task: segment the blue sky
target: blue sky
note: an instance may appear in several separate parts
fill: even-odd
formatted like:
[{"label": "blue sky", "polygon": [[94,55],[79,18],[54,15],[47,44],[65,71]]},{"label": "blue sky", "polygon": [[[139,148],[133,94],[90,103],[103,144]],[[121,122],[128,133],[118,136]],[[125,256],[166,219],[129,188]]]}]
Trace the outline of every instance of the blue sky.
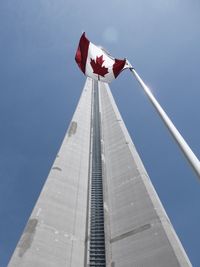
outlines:
[{"label": "blue sky", "polygon": [[[152,1],[146,0],[114,0],[97,2],[90,0],[81,1],[63,0],[54,1],[50,0],[0,0],[0,7],[0,155],[0,267],[6,266],[41,190],[68,126],[86,79],[75,64],[74,56],[80,35],[84,30],[93,43],[100,44],[110,51],[115,57],[127,57],[152,90],[154,94],[196,154],[200,159],[200,117],[200,82],[199,77],[200,55],[200,2],[196,0],[170,0],[166,1],[156,0]],[[199,226],[200,216],[200,182],[182,154],[141,89],[129,71],[125,71],[111,85],[113,94],[129,131],[160,198],[193,265],[200,266],[199,248],[200,244],[200,230]]]}]

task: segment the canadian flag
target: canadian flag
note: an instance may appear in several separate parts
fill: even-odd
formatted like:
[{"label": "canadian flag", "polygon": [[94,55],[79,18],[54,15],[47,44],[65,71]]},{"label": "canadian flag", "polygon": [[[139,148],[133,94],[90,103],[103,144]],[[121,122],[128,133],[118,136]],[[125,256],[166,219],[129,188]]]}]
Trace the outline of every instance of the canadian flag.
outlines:
[{"label": "canadian flag", "polygon": [[127,68],[130,68],[130,64],[128,63],[126,59],[120,60],[122,59],[117,59],[113,58],[102,48],[97,46],[92,43],[86,38],[85,33],[83,33],[80,39],[79,43],[75,57],[75,59],[78,65],[81,70],[85,75],[94,79],[94,80],[98,80],[109,83],[119,75],[121,71]]}]

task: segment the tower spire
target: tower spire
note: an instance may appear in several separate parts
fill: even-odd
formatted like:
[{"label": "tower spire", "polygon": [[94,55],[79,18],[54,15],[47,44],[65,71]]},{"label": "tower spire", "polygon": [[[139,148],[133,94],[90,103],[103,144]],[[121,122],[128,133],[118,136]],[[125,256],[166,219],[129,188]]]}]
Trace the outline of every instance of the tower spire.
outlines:
[{"label": "tower spire", "polygon": [[120,267],[136,266],[151,267],[189,267],[191,264],[166,214],[126,128],[121,116],[115,103],[108,85],[102,82],[94,82],[88,77],[79,102],[63,142],[44,186],[23,233],[8,266],[13,267],[64,267],[68,266],[73,267],[99,266]]}]

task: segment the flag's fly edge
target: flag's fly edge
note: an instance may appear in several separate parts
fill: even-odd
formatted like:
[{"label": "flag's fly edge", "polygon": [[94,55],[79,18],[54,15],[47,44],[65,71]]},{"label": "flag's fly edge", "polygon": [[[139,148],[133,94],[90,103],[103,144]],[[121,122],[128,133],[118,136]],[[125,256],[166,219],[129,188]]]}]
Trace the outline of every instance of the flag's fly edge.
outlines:
[{"label": "flag's fly edge", "polygon": [[75,59],[79,67],[85,75],[85,72],[86,64],[88,53],[89,43],[90,43],[88,39],[86,38],[85,33],[86,32],[84,32],[81,37],[79,43],[75,57]]}]

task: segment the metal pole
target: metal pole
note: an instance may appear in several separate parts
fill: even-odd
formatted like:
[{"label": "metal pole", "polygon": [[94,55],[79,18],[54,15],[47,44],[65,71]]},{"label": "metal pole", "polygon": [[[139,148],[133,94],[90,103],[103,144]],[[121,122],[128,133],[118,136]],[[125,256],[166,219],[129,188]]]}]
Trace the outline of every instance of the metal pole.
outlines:
[{"label": "metal pole", "polygon": [[176,128],[168,116],[155,98],[150,90],[147,86],[143,81],[134,68],[130,68],[130,70],[136,78],[137,80],[144,90],[149,99],[158,113],[171,134],[181,149],[183,153],[191,165],[198,176],[199,180],[200,178],[200,162],[189,146]]}]

